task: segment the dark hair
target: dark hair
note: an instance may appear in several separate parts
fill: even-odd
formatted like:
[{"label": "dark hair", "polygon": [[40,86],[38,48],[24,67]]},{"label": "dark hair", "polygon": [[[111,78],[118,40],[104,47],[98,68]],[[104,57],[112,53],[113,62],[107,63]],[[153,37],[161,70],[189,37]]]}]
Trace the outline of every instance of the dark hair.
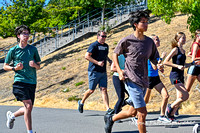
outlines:
[{"label": "dark hair", "polygon": [[173,40],[171,42],[172,49],[173,48],[178,46],[178,42],[181,37],[186,35],[182,32],[178,32],[175,36]]},{"label": "dark hair", "polygon": [[200,29],[197,29],[195,32],[194,41],[192,42],[195,42],[197,37],[197,34],[200,34]]},{"label": "dark hair", "polygon": [[30,32],[30,28],[29,27],[25,25],[23,25],[16,27],[15,32],[15,34],[17,38],[18,43],[20,40],[17,36],[18,35],[20,35],[24,30],[28,30],[29,34]]},{"label": "dark hair", "polygon": [[145,18],[149,19],[149,14],[152,12],[150,10],[146,10],[140,11],[139,10],[135,12],[131,12],[129,15],[130,17],[129,18],[129,22],[135,31],[136,29],[137,28],[133,25],[136,23],[138,24],[141,20],[141,18]]},{"label": "dark hair", "polygon": [[108,33],[102,30],[99,30],[97,33],[97,40],[99,35],[100,37],[101,32],[105,33],[106,34]]}]

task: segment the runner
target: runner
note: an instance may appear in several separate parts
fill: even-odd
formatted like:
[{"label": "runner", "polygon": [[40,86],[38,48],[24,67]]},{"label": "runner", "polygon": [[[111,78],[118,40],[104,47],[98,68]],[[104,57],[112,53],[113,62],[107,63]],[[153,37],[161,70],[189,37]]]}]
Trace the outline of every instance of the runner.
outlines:
[{"label": "runner", "polygon": [[[148,61],[148,74],[149,84],[149,88],[147,88],[147,91],[144,99],[146,104],[150,101],[149,100],[151,93],[151,91],[154,87],[156,90],[156,91],[160,93],[162,97],[161,109],[159,119],[158,117],[158,121],[163,122],[170,122],[172,121],[165,116],[165,112],[169,96],[167,90],[160,79],[158,72],[158,70],[156,66],[152,64],[151,63],[149,59]],[[160,46],[160,41],[158,37],[159,36],[157,36],[153,34],[151,37],[155,44],[157,48]],[[163,59],[166,55],[166,54],[164,51],[161,56],[161,58],[157,58],[158,62],[158,64],[162,64],[161,63]]]},{"label": "runner", "polygon": [[[129,110],[123,110],[114,116],[109,114],[104,116],[105,125],[105,129],[106,133],[111,133],[112,127],[115,121],[122,119],[124,119],[130,117],[134,117],[137,113],[138,117],[138,128],[140,133],[144,133],[146,132],[146,128],[145,123],[147,113],[146,106],[144,99],[144,94],[145,96],[146,89],[148,86],[148,69],[147,64],[148,58],[155,66],[157,63],[157,58],[159,58],[159,55],[156,47],[152,39],[144,35],[144,32],[147,31],[149,15],[149,11],[138,11],[130,13],[130,17],[129,19],[130,23],[134,30],[133,34],[130,35],[122,39],[118,44],[114,51],[113,58],[113,60],[116,66],[117,71],[119,75],[119,80],[124,80],[125,84],[125,88],[126,88],[128,92],[133,104],[129,107]],[[118,57],[121,53],[122,54],[124,55],[126,59],[125,66],[125,70],[123,71],[120,69],[118,61]],[[159,70],[160,69],[162,68],[158,66]]]},{"label": "runner", "polygon": [[[106,67],[106,63],[109,58],[108,57],[109,46],[105,43],[106,39],[107,36],[105,31],[98,31],[97,36],[97,41],[91,44],[88,49],[85,55],[85,57],[89,62],[88,72],[89,84],[89,88],[85,93],[82,99],[78,101],[78,111],[81,113],[83,113],[83,107],[86,99],[94,92],[97,85],[98,83],[99,85],[99,87],[102,93],[102,97],[107,109],[107,113],[113,113],[114,111],[114,110],[109,108],[109,100],[107,92],[107,78]],[[111,62],[110,63],[111,65]]]},{"label": "runner", "polygon": [[[24,115],[24,120],[26,125],[27,131],[27,133],[33,133],[32,128],[32,118],[31,113],[33,108],[35,96],[36,85],[37,81],[36,70],[40,69],[40,61],[41,61],[36,47],[33,46],[28,44],[28,42],[30,31],[29,27],[24,25],[21,25],[15,29],[15,33],[19,44],[11,48],[10,49],[5,60],[4,66],[4,70],[9,71],[13,71],[15,72],[13,88],[13,93],[18,101],[22,101],[24,105],[24,107],[22,107],[17,111],[13,113],[9,110],[6,115],[7,117],[7,122],[6,124],[9,129],[12,129],[14,125],[15,118]],[[13,61],[14,66],[8,65]]]},{"label": "runner", "polygon": [[[125,88],[124,82],[120,80],[119,79],[119,74],[117,72],[114,62],[113,62],[111,66],[111,70],[114,72],[113,77],[113,84],[115,88],[118,98],[118,100],[116,104],[115,105],[114,109],[115,113],[114,111],[115,114],[119,113],[122,109],[123,106],[126,105],[126,102],[124,98],[125,98],[125,92],[129,97],[129,95],[126,89]],[[119,64],[120,67],[123,71],[124,69],[125,59],[124,55],[120,55],[118,56]],[[118,120],[120,121],[116,121],[120,123],[121,122],[123,121]]]},{"label": "runner", "polygon": [[[185,34],[182,32],[178,32],[175,36],[175,37],[172,41],[172,49],[171,51],[164,61],[164,64],[168,66],[172,67],[172,69],[170,73],[170,80],[172,84],[176,87],[177,93],[177,99],[172,104],[168,104],[166,112],[167,117],[171,120],[174,121],[176,121],[174,115],[176,111],[182,102],[186,101],[189,97],[189,94],[184,85],[184,68],[188,67],[192,64],[188,63],[185,63],[186,58],[185,54],[185,50],[183,48],[184,43],[185,45],[186,38]],[[172,59],[172,62],[169,61]]]},{"label": "runner", "polygon": [[195,38],[191,48],[191,54],[192,60],[193,62],[191,67],[189,68],[187,73],[188,75],[187,74],[186,88],[188,92],[190,91],[193,84],[196,79],[200,82],[200,29],[196,30],[195,34]]}]

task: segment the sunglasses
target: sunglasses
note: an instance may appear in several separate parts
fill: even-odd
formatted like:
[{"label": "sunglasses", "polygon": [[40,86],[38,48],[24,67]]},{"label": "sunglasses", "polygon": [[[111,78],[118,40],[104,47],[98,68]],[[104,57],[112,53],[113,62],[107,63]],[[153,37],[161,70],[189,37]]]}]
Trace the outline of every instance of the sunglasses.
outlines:
[{"label": "sunglasses", "polygon": [[104,35],[106,36],[103,35],[99,35],[103,38],[106,38],[108,36]]},{"label": "sunglasses", "polygon": [[22,32],[20,35],[27,36],[29,36],[31,34]]}]

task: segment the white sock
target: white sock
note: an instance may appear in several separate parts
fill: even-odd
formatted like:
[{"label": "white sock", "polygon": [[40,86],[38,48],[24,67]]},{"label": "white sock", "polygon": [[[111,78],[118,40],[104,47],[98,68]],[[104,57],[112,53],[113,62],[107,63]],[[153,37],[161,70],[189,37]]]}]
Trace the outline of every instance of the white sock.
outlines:
[{"label": "white sock", "polygon": [[27,130],[27,133],[33,133],[33,131],[31,130]]},{"label": "white sock", "polygon": [[10,119],[15,119],[14,113],[12,113],[10,117],[12,118]]}]

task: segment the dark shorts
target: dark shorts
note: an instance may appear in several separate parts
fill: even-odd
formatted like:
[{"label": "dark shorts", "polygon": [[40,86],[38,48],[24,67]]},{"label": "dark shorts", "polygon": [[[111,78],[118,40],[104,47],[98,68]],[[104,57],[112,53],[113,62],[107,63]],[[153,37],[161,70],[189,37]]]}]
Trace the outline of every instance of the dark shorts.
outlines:
[{"label": "dark shorts", "polygon": [[35,96],[36,84],[31,84],[20,82],[15,82],[13,85],[13,93],[15,96],[17,100],[17,101],[30,100],[32,101],[32,106],[34,103]]},{"label": "dark shorts", "polygon": [[89,86],[90,91],[91,90],[95,90],[95,89],[97,85],[98,84],[99,84],[99,88],[102,87],[107,88],[107,73],[105,72],[103,73],[94,71],[92,72],[88,71]]},{"label": "dark shorts", "polygon": [[161,83],[160,77],[158,76],[154,77],[148,77],[149,81],[149,89],[153,89],[157,84]]},{"label": "dark shorts", "polygon": [[194,76],[198,76],[200,73],[200,65],[193,65],[188,69],[187,73]]},{"label": "dark shorts", "polygon": [[175,78],[170,78],[171,84],[176,85],[174,84],[183,83],[184,85],[184,77],[182,76],[183,77]]}]

